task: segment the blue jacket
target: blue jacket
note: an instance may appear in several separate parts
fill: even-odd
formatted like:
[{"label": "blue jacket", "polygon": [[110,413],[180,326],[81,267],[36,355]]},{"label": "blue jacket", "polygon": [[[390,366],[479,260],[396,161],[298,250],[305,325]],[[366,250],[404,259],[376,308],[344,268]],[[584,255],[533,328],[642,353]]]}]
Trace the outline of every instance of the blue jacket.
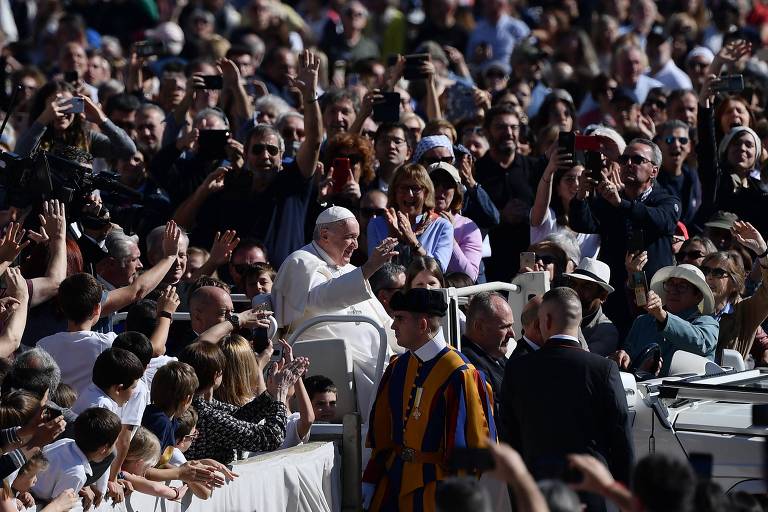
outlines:
[{"label": "blue jacket", "polygon": [[643,349],[653,342],[658,343],[661,349],[661,355],[663,362],[660,375],[664,376],[668,374],[674,352],[680,350],[696,354],[714,361],[719,332],[719,323],[713,316],[701,314],[698,309],[694,308],[683,312],[678,316],[668,312],[666,322],[662,325],[651,315],[645,314],[636,318],[625,341],[625,350],[633,359],[639,356]]},{"label": "blue jacket", "polygon": [[690,226],[693,222],[694,218],[702,203],[702,187],[697,171],[684,164],[682,170],[682,179],[680,184],[676,183],[676,179],[663,171],[658,173],[657,181],[661,188],[669,194],[675,197],[680,201],[682,210],[680,219],[686,226]]}]

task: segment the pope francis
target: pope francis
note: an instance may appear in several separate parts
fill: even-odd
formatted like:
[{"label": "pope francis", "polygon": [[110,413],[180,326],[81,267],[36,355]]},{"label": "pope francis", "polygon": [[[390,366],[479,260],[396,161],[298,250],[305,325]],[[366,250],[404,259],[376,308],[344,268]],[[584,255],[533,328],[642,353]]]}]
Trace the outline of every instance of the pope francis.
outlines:
[{"label": "pope francis", "polygon": [[[358,246],[359,225],[353,213],[343,207],[331,207],[318,215],[311,243],[294,252],[283,262],[275,280],[271,294],[275,317],[280,327],[286,327],[288,335],[308,319],[323,315],[360,315],[369,317],[381,325],[390,334],[388,342],[391,348],[397,347],[391,328],[391,319],[372,292],[368,278],[385,263],[398,254],[394,249],[397,243],[395,238],[387,238],[369,255],[369,259],[359,268],[350,264],[350,257]],[[359,411],[366,416],[374,390],[375,370],[380,340],[377,332],[371,325],[349,322],[319,324],[299,337],[306,340],[336,338],[345,340],[354,362],[354,373]]]}]

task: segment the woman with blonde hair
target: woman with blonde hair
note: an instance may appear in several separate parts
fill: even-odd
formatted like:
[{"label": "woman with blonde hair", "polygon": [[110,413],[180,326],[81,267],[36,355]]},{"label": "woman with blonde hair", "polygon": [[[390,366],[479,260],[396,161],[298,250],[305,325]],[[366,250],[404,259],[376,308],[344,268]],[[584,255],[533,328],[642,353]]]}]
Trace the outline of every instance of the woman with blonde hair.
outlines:
[{"label": "woman with blonde hair", "polygon": [[235,334],[223,337],[219,344],[226,360],[226,369],[223,374],[221,385],[214,392],[214,397],[223,402],[240,407],[246,404],[266,389],[262,372],[251,345],[244,337]]},{"label": "woman with blonde hair", "polygon": [[396,261],[406,266],[417,256],[431,256],[439,262],[442,270],[446,270],[451,259],[453,247],[453,227],[449,221],[435,212],[435,195],[433,183],[424,167],[419,164],[405,164],[396,172],[388,191],[388,207],[385,216],[373,218],[368,225],[368,253],[372,254],[375,247],[388,237],[396,237],[399,242],[397,248],[399,255]]}]

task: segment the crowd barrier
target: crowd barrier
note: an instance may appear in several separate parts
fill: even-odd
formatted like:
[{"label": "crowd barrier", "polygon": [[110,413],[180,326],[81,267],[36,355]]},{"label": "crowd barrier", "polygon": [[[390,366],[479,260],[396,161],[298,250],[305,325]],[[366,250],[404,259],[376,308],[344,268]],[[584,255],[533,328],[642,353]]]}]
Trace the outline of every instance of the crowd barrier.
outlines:
[{"label": "crowd barrier", "polygon": [[[339,454],[333,442],[313,442],[291,448],[268,453],[233,463],[233,471],[240,476],[214,492],[209,500],[200,500],[188,492],[180,503],[133,492],[125,503],[114,505],[110,502],[101,504],[94,512],[339,512],[341,508],[341,496],[339,464]],[[71,510],[79,511],[83,508],[78,507]],[[175,487],[180,482],[172,482]]]}]

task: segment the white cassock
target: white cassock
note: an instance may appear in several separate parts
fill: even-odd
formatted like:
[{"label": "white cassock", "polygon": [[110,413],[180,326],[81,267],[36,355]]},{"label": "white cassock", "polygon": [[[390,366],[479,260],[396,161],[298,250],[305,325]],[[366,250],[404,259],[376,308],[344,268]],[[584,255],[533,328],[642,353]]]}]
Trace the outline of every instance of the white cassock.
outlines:
[{"label": "white cassock", "polygon": [[[275,317],[280,327],[287,327],[288,335],[307,320],[322,315],[359,315],[371,318],[386,330],[388,339],[388,356],[394,351],[401,352],[402,348],[398,347],[391,326],[391,319],[373,293],[367,280],[363,276],[361,269],[350,264],[339,267],[322,248],[313,242],[288,256],[281,266],[270,294]],[[374,390],[376,366],[380,341],[379,334],[371,325],[364,323],[345,322],[320,324],[304,332],[299,339],[303,340],[336,338],[345,340],[355,366],[354,372],[359,411],[365,418]]]}]

